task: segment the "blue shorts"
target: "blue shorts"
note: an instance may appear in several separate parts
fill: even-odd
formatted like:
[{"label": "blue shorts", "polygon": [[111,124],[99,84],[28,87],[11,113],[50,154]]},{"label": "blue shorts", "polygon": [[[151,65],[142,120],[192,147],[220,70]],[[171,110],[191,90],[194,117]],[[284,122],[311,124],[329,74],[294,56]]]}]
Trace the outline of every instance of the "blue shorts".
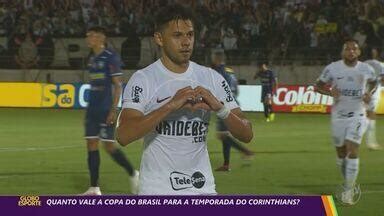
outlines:
[{"label": "blue shorts", "polygon": [[261,98],[261,102],[263,103],[267,100],[265,99],[270,99],[268,98],[272,97],[272,89],[270,88],[263,87],[262,90]]},{"label": "blue shorts", "polygon": [[87,109],[86,113],[85,122],[85,138],[88,139],[93,138],[97,138],[103,141],[115,142],[114,132],[115,132],[115,124],[109,125],[106,124],[106,119],[109,113],[109,111],[108,110],[104,111],[94,110]]}]

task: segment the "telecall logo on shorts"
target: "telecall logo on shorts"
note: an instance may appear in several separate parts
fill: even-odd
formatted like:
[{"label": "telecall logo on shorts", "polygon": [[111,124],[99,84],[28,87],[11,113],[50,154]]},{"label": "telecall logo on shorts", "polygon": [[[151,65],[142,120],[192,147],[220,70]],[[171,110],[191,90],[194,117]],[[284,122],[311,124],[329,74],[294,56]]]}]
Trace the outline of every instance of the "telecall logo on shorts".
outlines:
[{"label": "telecall logo on shorts", "polygon": [[202,173],[198,171],[192,174],[192,176],[179,172],[175,171],[170,174],[170,181],[173,189],[176,190],[181,190],[194,187],[199,189],[203,187],[206,181],[205,177]]}]

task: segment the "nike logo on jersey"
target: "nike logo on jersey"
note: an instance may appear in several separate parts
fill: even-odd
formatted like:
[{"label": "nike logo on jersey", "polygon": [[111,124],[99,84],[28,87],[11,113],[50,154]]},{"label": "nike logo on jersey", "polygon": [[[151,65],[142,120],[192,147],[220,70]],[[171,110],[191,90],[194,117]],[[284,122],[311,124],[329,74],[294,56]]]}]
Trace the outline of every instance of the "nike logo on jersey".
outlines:
[{"label": "nike logo on jersey", "polygon": [[162,99],[157,98],[157,103],[160,103],[172,97],[170,96],[167,97]]},{"label": "nike logo on jersey", "polygon": [[338,80],[345,78],[343,77],[337,77]]}]

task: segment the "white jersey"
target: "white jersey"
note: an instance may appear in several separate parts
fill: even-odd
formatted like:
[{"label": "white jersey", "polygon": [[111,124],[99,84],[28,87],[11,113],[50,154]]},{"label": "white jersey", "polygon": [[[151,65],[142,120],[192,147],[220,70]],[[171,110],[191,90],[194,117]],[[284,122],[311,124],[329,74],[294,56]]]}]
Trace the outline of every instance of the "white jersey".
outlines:
[{"label": "white jersey", "polygon": [[[210,112],[202,110],[192,112],[188,110],[182,109],[168,115],[153,131],[144,136],[144,147],[140,170],[140,185],[139,194],[146,195],[183,195],[216,194],[215,185],[209,158],[206,141],[210,116]],[[230,109],[239,108],[232,95],[229,85],[220,74],[209,68],[190,62],[187,71],[181,74],[174,73],[170,71],[159,60],[145,68],[134,73],[127,85],[124,91],[123,100],[123,108],[129,108],[137,110],[146,115],[159,108],[169,101],[179,89],[190,86],[193,88],[201,86],[211,91],[213,95],[221,101]]]},{"label": "white jersey", "polygon": [[368,60],[364,62],[368,64],[374,69],[375,73],[375,74],[377,77],[381,75],[384,75],[384,63],[381,62],[375,59],[370,59],[372,60]]},{"label": "white jersey", "polygon": [[366,106],[362,100],[362,97],[365,92],[367,92],[367,81],[374,81],[376,78],[375,73],[372,67],[365,63],[358,61],[354,67],[350,67],[346,65],[343,60],[341,60],[332,63],[326,66],[319,78],[319,80],[325,83],[330,84],[333,88],[337,88],[340,92],[340,96],[337,101],[335,101],[332,107],[332,119],[340,119],[354,117],[365,116]]},{"label": "white jersey", "polygon": [[[372,60],[368,60],[364,62],[368,64],[374,69],[376,77],[380,78],[380,77],[384,76],[384,63],[381,62],[375,59],[370,59]],[[381,89],[381,85],[379,81],[377,89],[372,97],[373,99],[374,100],[378,100],[380,96]],[[375,102],[377,103],[377,101],[374,101]]]}]

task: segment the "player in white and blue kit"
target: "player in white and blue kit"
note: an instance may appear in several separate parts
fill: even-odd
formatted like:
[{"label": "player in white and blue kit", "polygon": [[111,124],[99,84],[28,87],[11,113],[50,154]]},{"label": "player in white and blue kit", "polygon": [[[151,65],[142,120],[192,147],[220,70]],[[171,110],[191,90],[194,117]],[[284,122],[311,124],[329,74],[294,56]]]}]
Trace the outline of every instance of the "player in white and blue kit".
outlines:
[{"label": "player in white and blue kit", "polygon": [[[337,163],[340,167],[344,178],[343,191],[341,195],[341,201],[345,204],[354,205],[360,196],[360,190],[356,182],[359,170],[359,147],[367,127],[366,106],[370,103],[372,95],[376,87],[377,83],[376,77],[373,68],[367,64],[359,61],[360,49],[356,40],[348,40],[343,44],[342,56],[342,60],[334,62],[325,67],[317,82],[317,91],[324,94],[333,96],[334,102],[331,112],[332,134],[333,141],[336,148],[337,156]],[[332,88],[327,88],[328,84]]]},{"label": "player in white and blue kit", "polygon": [[[380,81],[377,89],[373,95],[371,101],[368,105],[367,112],[368,121],[368,125],[366,135],[366,143],[369,149],[374,150],[381,150],[382,146],[378,143],[376,136],[376,109],[380,100],[381,90],[381,88]],[[364,62],[372,66],[375,71],[376,75],[378,78],[378,80],[383,80],[384,74],[384,63],[379,61],[379,52],[377,48],[372,48],[371,51],[371,58]]]},{"label": "player in white and blue kit", "polygon": [[131,181],[131,187],[132,193],[137,193],[138,176],[138,172],[134,170],[132,166],[126,158],[124,154],[116,145],[114,135],[115,123],[117,115],[117,107],[121,94],[122,90],[120,78],[122,74],[121,69],[122,63],[118,54],[112,50],[105,47],[106,34],[104,28],[100,27],[92,27],[87,32],[86,40],[88,45],[92,50],[88,65],[91,89],[90,88],[89,103],[86,111],[85,124],[85,137],[87,142],[88,156],[88,165],[90,177],[90,188],[82,195],[101,195],[99,184],[99,175],[100,157],[98,144],[100,140],[104,145],[105,150],[109,153],[116,163],[120,165],[129,173]]},{"label": "player in white and blue kit", "polygon": [[143,69],[136,72],[129,81],[124,91],[123,98],[123,109],[120,115],[117,131],[117,140],[123,145],[127,145],[135,140],[144,137],[144,146],[140,170],[140,181],[139,194],[146,195],[191,195],[216,194],[215,184],[210,163],[207,145],[207,136],[210,116],[210,112],[215,112],[219,119],[223,119],[224,123],[233,136],[243,142],[250,142],[253,136],[252,128],[250,122],[245,118],[233,97],[228,84],[222,76],[213,70],[190,61],[194,42],[194,29],[192,11],[178,4],[164,7],[156,17],[156,31],[154,35],[155,41],[161,48],[162,57],[154,63]]}]

